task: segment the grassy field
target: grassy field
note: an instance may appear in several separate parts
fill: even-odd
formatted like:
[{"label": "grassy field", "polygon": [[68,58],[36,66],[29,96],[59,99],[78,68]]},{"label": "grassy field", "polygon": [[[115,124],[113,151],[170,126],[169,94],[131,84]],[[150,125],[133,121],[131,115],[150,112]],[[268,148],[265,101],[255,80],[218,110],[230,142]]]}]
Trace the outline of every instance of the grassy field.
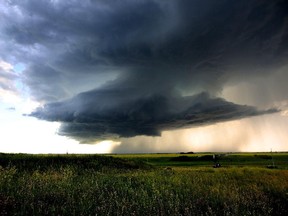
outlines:
[{"label": "grassy field", "polygon": [[[213,161],[213,154],[209,153],[202,154],[144,154],[122,155],[48,155],[0,154],[0,215],[288,215],[288,153],[278,153],[218,154]],[[214,162],[220,162],[221,168],[213,168]],[[273,170],[266,167],[274,164]]]},{"label": "grassy field", "polygon": [[[214,161],[219,162],[222,167],[241,167],[245,166],[252,167],[265,167],[274,165],[281,169],[288,169],[288,153],[278,153],[211,153],[189,154],[128,154],[110,155],[118,158],[123,158],[136,161],[143,161],[150,164],[157,166],[182,166],[194,167],[205,166],[209,167],[213,166]],[[213,160],[213,155],[215,155],[215,160]]]}]

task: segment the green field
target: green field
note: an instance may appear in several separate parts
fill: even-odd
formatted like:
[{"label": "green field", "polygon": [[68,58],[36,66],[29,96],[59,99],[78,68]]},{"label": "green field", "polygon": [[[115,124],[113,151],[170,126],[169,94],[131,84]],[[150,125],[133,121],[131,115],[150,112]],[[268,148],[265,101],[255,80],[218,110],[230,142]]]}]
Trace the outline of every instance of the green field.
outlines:
[{"label": "green field", "polygon": [[181,154],[134,154],[112,155],[110,156],[128,159],[136,161],[143,161],[150,164],[157,166],[182,166],[194,167],[205,166],[209,167],[213,166],[213,155],[215,155],[216,161],[220,163],[222,167],[239,167],[243,166],[263,167],[272,166],[276,166],[281,169],[288,169],[288,153],[283,153],[278,153],[215,153]]},{"label": "green field", "polygon": [[[201,154],[154,154],[98,155],[46,155],[0,154],[0,215],[288,215],[288,153],[237,153],[223,154],[217,153],[213,160],[213,153],[203,153]],[[213,168],[214,162],[221,163],[221,168]]]}]

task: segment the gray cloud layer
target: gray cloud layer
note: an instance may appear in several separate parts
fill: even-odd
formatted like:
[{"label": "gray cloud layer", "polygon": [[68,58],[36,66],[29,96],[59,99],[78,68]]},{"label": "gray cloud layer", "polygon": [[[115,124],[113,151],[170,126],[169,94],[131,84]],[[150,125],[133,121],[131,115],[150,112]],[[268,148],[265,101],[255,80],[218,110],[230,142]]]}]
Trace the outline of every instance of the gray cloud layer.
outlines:
[{"label": "gray cloud layer", "polygon": [[[5,92],[15,94],[19,93],[18,92],[17,88],[15,87],[15,83],[19,77],[17,75],[13,70],[9,68],[5,68],[5,66],[6,65],[1,65],[1,63],[3,64],[3,62],[0,61],[0,92],[2,89],[3,93]],[[0,100],[2,95],[0,93]]]},{"label": "gray cloud layer", "polygon": [[[2,13],[0,46],[4,51],[0,57],[9,62],[25,62],[26,66],[24,81],[35,99],[49,104],[31,114],[42,119],[64,122],[60,133],[81,139],[116,136],[157,135],[163,130],[211,123],[265,113],[251,107],[234,104],[219,98],[225,85],[260,76],[271,76],[276,69],[287,65],[287,40],[288,32],[287,25],[288,3],[284,0],[246,0],[240,1],[216,0],[199,0],[161,1],[155,0],[93,1],[85,0],[80,3],[76,1],[13,0],[2,3],[0,11]],[[198,108],[196,100],[200,100]],[[288,78],[287,73],[283,76]]]},{"label": "gray cloud layer", "polygon": [[[84,143],[105,139],[116,139],[119,137],[131,137],[139,135],[156,136],[161,135],[161,131],[211,124],[224,121],[277,112],[277,110],[273,109],[265,111],[258,111],[254,108],[249,106],[237,105],[219,98],[212,98],[206,93],[188,97],[173,97],[158,95],[154,95],[147,97],[136,98],[126,97],[132,89],[120,90],[109,90],[103,91],[96,91],[83,93],[67,101],[48,104],[32,113],[31,115],[41,119],[64,122],[61,127],[59,133],[60,134],[72,137]],[[89,99],[93,96],[94,100]]]}]

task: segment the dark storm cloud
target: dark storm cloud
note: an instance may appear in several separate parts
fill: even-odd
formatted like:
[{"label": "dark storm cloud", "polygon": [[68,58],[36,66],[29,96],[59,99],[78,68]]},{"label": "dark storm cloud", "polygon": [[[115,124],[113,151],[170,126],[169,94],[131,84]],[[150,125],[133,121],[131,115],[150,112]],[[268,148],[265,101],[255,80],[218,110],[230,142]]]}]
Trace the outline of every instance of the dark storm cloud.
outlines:
[{"label": "dark storm cloud", "polygon": [[[67,101],[48,104],[32,113],[31,115],[41,119],[64,122],[61,127],[59,133],[76,139],[82,142],[90,142],[107,138],[130,137],[140,135],[155,136],[159,136],[163,130],[169,130],[199,126],[257,115],[261,115],[276,112],[278,111],[274,109],[263,111],[258,111],[254,108],[249,106],[237,105],[219,98],[212,98],[206,93],[202,93],[194,96],[180,97],[156,95],[138,98],[134,97],[126,97],[132,89],[127,89],[121,90],[117,89],[113,90],[109,89],[83,93],[74,98]],[[89,100],[92,95],[95,100]]]},{"label": "dark storm cloud", "polygon": [[[26,69],[26,71],[24,81],[30,86],[34,86],[31,90],[32,95],[33,94],[37,94],[37,96],[38,100],[42,101],[49,100],[53,101],[54,100],[65,97],[67,93],[66,93],[64,88],[62,87],[61,83],[63,83],[63,78],[62,74],[50,67],[46,65],[38,64],[34,64],[34,65]],[[57,89],[57,92],[54,91],[54,89]],[[33,77],[33,79],[30,78]],[[44,85],[42,84],[45,83]]]},{"label": "dark storm cloud", "polygon": [[[233,104],[218,98],[225,84],[246,80],[255,77],[271,75],[277,69],[287,65],[288,11],[288,3],[284,0],[269,1],[255,0],[232,1],[224,0],[199,0],[160,1],[156,0],[92,1],[78,1],[11,0],[10,3],[1,3],[3,16],[1,28],[1,38],[6,41],[0,45],[4,51],[0,56],[7,61],[24,61],[27,65],[24,82],[28,85],[34,98],[48,103],[44,108],[36,110],[32,115],[42,119],[64,122],[61,133],[81,139],[85,137],[121,136],[150,135],[157,135],[163,130],[211,123],[266,113],[257,111],[255,108]],[[201,98],[201,107],[196,115],[195,98]],[[201,92],[208,92],[212,97],[197,95]],[[187,120],[185,116],[190,116]]]}]

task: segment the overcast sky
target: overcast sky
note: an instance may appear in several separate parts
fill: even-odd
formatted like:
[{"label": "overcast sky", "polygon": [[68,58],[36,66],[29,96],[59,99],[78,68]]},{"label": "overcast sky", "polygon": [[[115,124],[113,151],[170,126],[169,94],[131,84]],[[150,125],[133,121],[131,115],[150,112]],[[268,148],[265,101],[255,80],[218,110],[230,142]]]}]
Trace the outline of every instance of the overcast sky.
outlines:
[{"label": "overcast sky", "polygon": [[63,1],[53,0],[2,0],[0,4],[0,98],[0,151],[9,152],[128,152],[222,151],[251,151],[288,150],[286,130],[288,125],[287,113],[288,99],[288,2],[284,0],[178,0],[104,0]]}]

